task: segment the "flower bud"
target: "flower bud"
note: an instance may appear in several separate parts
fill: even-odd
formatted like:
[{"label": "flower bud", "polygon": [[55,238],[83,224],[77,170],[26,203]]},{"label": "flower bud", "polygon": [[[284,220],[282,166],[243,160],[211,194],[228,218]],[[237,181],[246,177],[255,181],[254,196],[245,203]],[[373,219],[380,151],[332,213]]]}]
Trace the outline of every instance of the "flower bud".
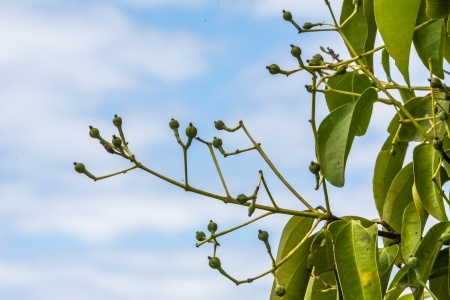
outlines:
[{"label": "flower bud", "polygon": [[284,286],[280,285],[276,285],[275,290],[275,294],[280,297],[283,297],[286,293],[286,288],[285,290]]},{"label": "flower bud", "polygon": [[288,11],[283,10],[282,13],[283,11],[283,19],[287,21],[292,21],[292,14]]},{"label": "flower bud", "polygon": [[297,58],[300,58],[302,52],[300,47],[296,46],[292,44],[290,45],[291,49],[291,55]]},{"label": "flower bud", "polygon": [[114,135],[113,134],[112,144],[116,147],[120,148],[122,146],[122,142],[121,138]]},{"label": "flower bud", "polygon": [[347,67],[348,66],[342,66],[340,67],[336,70],[335,75],[342,75],[346,73]]},{"label": "flower bud", "polygon": [[411,256],[408,258],[407,265],[408,265],[412,267],[413,268],[417,267],[419,262],[417,257]]},{"label": "flower bud", "polygon": [[216,148],[218,148],[222,146],[222,139],[214,137],[213,142],[212,140],[212,145]]},{"label": "flower bud", "polygon": [[323,57],[319,54],[315,54],[309,62],[309,65],[312,66],[319,66],[323,65]]},{"label": "flower bud", "polygon": [[74,164],[74,168],[76,172],[80,173],[84,173],[86,170],[84,164],[75,162],[72,164]]},{"label": "flower bud", "polygon": [[248,208],[248,216],[251,217],[251,216],[255,211],[256,207],[254,203],[252,203]]},{"label": "flower bud", "polygon": [[170,122],[169,121],[169,125],[172,130],[180,128],[178,127],[180,126],[178,121],[172,118]]},{"label": "flower bud", "polygon": [[193,126],[191,122],[188,127],[187,127],[185,132],[187,137],[191,139],[192,139],[197,135],[197,131],[196,127]]},{"label": "flower bud", "polygon": [[225,128],[225,124],[224,123],[222,120],[217,120],[219,121],[214,121],[215,128],[218,130],[221,130]]},{"label": "flower bud", "polygon": [[120,127],[122,124],[122,118],[118,116],[117,115],[116,113],[115,116],[113,120],[113,123],[116,127]]},{"label": "flower bud", "polygon": [[214,223],[211,219],[207,227],[207,228],[209,232],[210,230],[211,234],[215,234],[216,230],[217,232],[218,226],[215,222]]},{"label": "flower bud", "polygon": [[320,164],[317,163],[312,161],[309,166],[309,168],[310,172],[314,174],[318,174],[319,173],[321,168]]},{"label": "flower bud", "polygon": [[436,137],[433,141],[433,147],[437,150],[441,150],[443,147],[443,140]]},{"label": "flower bud", "polygon": [[221,268],[221,263],[219,258],[217,257],[209,257],[208,255],[209,262],[209,266],[214,269],[218,269]]},{"label": "flower bud", "polygon": [[269,65],[271,66],[266,66],[266,69],[268,69],[270,74],[275,75],[280,73],[281,71],[281,70],[278,65],[274,64]]},{"label": "flower bud", "polygon": [[438,78],[435,77],[429,80],[430,82],[430,86],[433,88],[439,88],[439,89],[443,88],[443,86],[441,80]]},{"label": "flower bud", "polygon": [[309,22],[305,22],[303,26],[303,28],[308,30],[312,28],[313,26],[313,24]]},{"label": "flower bud", "polygon": [[88,127],[90,128],[89,135],[93,138],[99,138],[100,136],[99,130],[98,129],[91,126]]},{"label": "flower bud", "polygon": [[258,233],[258,239],[264,242],[267,242],[269,237],[269,235],[267,231],[265,231],[259,230]]},{"label": "flower bud", "polygon": [[236,197],[236,201],[240,204],[242,204],[242,205],[246,203],[249,199],[245,194],[240,194]]},{"label": "flower bud", "polygon": [[202,241],[206,239],[206,236],[204,232],[202,231],[197,231],[196,234],[196,238],[198,241]]}]

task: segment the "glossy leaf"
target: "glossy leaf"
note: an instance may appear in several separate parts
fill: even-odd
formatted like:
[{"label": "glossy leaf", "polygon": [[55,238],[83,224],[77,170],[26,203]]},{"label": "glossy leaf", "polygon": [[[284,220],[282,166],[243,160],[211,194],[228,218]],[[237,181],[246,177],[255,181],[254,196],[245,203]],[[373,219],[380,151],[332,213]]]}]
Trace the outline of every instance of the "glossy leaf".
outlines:
[{"label": "glossy leaf", "polygon": [[430,279],[429,284],[430,289],[436,297],[438,299],[449,299],[450,295],[449,286],[449,275],[447,274],[448,275],[438,277],[436,278]]},{"label": "glossy leaf", "polygon": [[[290,259],[285,262],[276,272],[279,282],[286,288],[286,294],[283,298],[283,300],[295,300],[302,299],[305,294],[310,276],[307,270],[307,259],[314,236],[311,236],[304,242],[298,251],[295,252]],[[276,260],[279,261],[282,259],[304,238],[311,227],[313,222],[313,218],[308,218],[293,216],[287,223],[284,228],[281,236]],[[275,283],[272,288],[270,299],[273,300],[280,298],[274,293]]]},{"label": "glossy leaf", "polygon": [[363,118],[366,114],[368,110],[371,110],[374,102],[378,96],[374,88],[368,88],[360,96],[356,103],[351,103],[343,105],[333,111],[323,120],[318,129],[319,139],[319,146],[325,178],[332,184],[341,188],[344,184],[344,175],[346,162],[355,136],[358,128]]},{"label": "glossy leaf", "polygon": [[448,247],[441,250],[440,250],[434,263],[430,274],[430,278],[434,278],[439,277],[443,275],[448,275],[449,273],[449,261],[450,263],[449,256],[450,252]]},{"label": "glossy leaf", "polygon": [[[440,189],[436,187],[432,180],[432,177],[435,172],[440,166],[439,153],[429,144],[423,144],[415,147],[413,152],[414,174],[414,180],[418,194],[426,211],[435,218],[441,221],[446,221],[447,218]],[[438,171],[437,182],[440,187],[440,174]]]},{"label": "glossy leaf", "polygon": [[420,216],[414,202],[411,202],[405,209],[403,215],[403,222],[401,232],[401,251],[403,256],[403,260],[406,261],[408,260],[410,256],[413,256],[419,245],[422,237],[421,224]]},{"label": "glossy leaf", "polygon": [[399,252],[399,246],[396,244],[391,246],[382,248],[378,250],[379,264],[379,269],[381,288],[383,295],[386,290],[388,285],[395,259]]},{"label": "glossy leaf", "polygon": [[420,219],[421,223],[421,228],[422,234],[429,215],[428,213],[423,206],[422,201],[419,196],[415,185],[414,183],[412,190],[413,197],[414,203],[419,214]]},{"label": "glossy leaf", "polygon": [[402,226],[403,213],[405,209],[409,204],[413,202],[412,188],[414,181],[413,167],[412,162],[403,168],[396,176],[393,181],[389,189],[383,209],[382,220],[386,221],[396,232],[400,233]]},{"label": "glossy leaf", "polygon": [[395,146],[395,155],[391,155],[392,141],[390,135],[386,140],[382,148],[377,157],[373,179],[373,193],[376,207],[380,216],[382,216],[384,203],[390,186],[393,180],[402,167],[408,146],[408,143],[400,142]]},{"label": "glossy leaf", "polygon": [[450,13],[450,0],[426,0],[426,12],[427,16],[431,19],[439,19],[447,17]]},{"label": "glossy leaf", "polygon": [[[374,46],[377,32],[377,27],[375,19],[374,4],[374,0],[363,0],[363,7],[367,25],[367,36],[365,44],[365,51],[373,50]],[[373,55],[366,56],[366,63],[369,68],[372,72],[374,71],[373,60]]]},{"label": "glossy leaf", "polygon": [[375,0],[375,16],[380,34],[390,55],[395,61],[397,67],[404,78],[406,83],[409,85],[409,60],[410,52],[415,26],[417,13],[419,8],[420,0],[397,1],[387,0]]},{"label": "glossy leaf", "polygon": [[378,271],[377,254],[377,226],[375,225],[368,228],[364,228],[359,221],[335,221],[330,224],[328,228],[331,234],[333,241],[335,253],[336,267],[343,295],[345,299],[381,299],[381,285]]},{"label": "glossy leaf", "polygon": [[389,54],[386,49],[385,47],[382,51],[382,56],[381,60],[383,69],[386,74],[387,80],[387,81],[391,82],[393,81],[391,77],[390,66],[390,58]]},{"label": "glossy leaf", "polygon": [[[432,59],[432,69],[434,75],[440,78],[444,78],[443,64],[445,41],[445,27],[444,18],[417,30],[414,34],[413,38],[414,46],[419,57],[427,70],[429,70],[429,64],[428,60]],[[425,0],[421,0],[421,3],[417,17],[416,26],[417,26],[431,19],[425,14]]]}]

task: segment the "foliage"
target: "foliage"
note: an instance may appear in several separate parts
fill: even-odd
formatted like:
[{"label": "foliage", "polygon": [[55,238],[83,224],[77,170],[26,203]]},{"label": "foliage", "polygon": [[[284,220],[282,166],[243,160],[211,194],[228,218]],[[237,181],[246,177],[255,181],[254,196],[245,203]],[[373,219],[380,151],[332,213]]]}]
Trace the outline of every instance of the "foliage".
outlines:
[{"label": "foliage", "polygon": [[[94,180],[100,180],[136,169],[141,169],[187,191],[246,207],[250,218],[255,212],[265,212],[243,224],[222,232],[217,232],[217,224],[212,221],[207,225],[208,237],[202,230],[196,233],[198,247],[210,242],[215,250],[208,264],[237,285],[251,282],[271,273],[275,277],[270,299],[397,299],[449,299],[449,258],[450,224],[447,213],[450,202],[442,187],[450,178],[450,159],[447,153],[450,147],[449,107],[450,91],[441,80],[447,72],[443,67],[444,59],[450,62],[450,1],[420,0],[344,0],[339,21],[327,0],[323,10],[328,10],[331,22],[305,23],[302,27],[298,25],[289,11],[283,11],[283,19],[291,23],[301,35],[329,31],[335,32],[345,44],[349,53],[346,59],[332,49],[320,46],[321,52],[303,62],[300,47],[291,44],[291,54],[300,63],[297,69],[287,71],[274,64],[266,67],[270,73],[288,76],[301,71],[310,73],[311,82],[304,87],[311,93],[311,130],[315,141],[316,161],[311,162],[310,169],[317,179],[317,188],[323,191],[323,206],[314,207],[291,186],[273,164],[242,122],[232,129],[219,120],[215,122],[216,129],[231,132],[243,130],[252,145],[248,148],[226,153],[221,139],[217,138],[210,142],[197,137],[197,130],[192,123],[186,128],[187,143],[182,142],[179,132],[180,123],[172,118],[169,124],[184,154],[184,181],[180,182],[167,177],[145,166],[131,153],[122,130],[122,119],[116,115],[113,122],[119,133],[110,142],[102,138],[98,130],[91,126],[89,134],[100,142],[108,152],[122,157],[132,162],[132,167],[109,175],[95,176],[88,172],[82,163],[74,163],[76,171]],[[328,184],[338,187],[344,187],[346,165],[354,140],[367,132],[375,102],[392,108],[391,122],[385,124],[388,133],[376,160],[373,178],[373,197],[380,218],[376,220],[368,220],[358,216],[333,216],[327,189]],[[235,279],[226,272],[216,254],[220,236],[274,214],[286,214],[292,216],[285,226],[278,247],[278,255],[273,256],[267,231],[260,230],[257,237],[264,243],[273,265],[264,273],[242,280]],[[270,191],[263,172],[259,171],[258,183],[252,195],[230,195],[217,160],[214,148],[226,157],[256,150],[279,179],[306,208],[301,211],[278,206]],[[208,148],[224,189],[224,195],[215,194],[188,185],[188,151],[193,141],[202,143]],[[424,66],[422,76],[423,86],[410,85],[409,63],[411,46],[415,49]],[[328,115],[318,124],[316,118],[316,103],[318,95],[324,95],[329,111]],[[273,205],[268,206],[256,203],[261,185],[267,193]],[[394,63],[406,84],[400,84],[392,79],[390,61]],[[374,55],[380,53],[382,69],[375,72]],[[375,48],[375,37],[379,33],[384,44]],[[413,147],[411,161],[406,156],[408,147]],[[426,231],[426,224],[431,221],[434,225]],[[403,294],[408,287],[410,294]]]}]

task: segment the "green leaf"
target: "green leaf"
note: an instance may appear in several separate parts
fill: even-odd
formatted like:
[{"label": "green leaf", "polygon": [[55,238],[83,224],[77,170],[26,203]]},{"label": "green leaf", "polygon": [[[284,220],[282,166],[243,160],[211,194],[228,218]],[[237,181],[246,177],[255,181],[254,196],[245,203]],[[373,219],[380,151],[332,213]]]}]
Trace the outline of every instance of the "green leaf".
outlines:
[{"label": "green leaf", "polygon": [[331,285],[336,285],[336,280],[334,271],[331,271],[320,274],[320,281],[314,276],[310,276],[308,288],[305,295],[304,300],[337,300],[337,289],[326,290],[326,286],[321,282],[323,281]]},{"label": "green leaf", "polygon": [[392,82],[393,82],[392,77],[391,79],[390,64],[390,58],[389,54],[386,49],[385,47],[382,51],[382,61],[381,59],[383,69],[386,74],[387,80],[387,81]]},{"label": "green leaf", "polygon": [[[445,47],[444,56],[447,63],[450,63],[450,36],[446,35],[445,36]],[[448,27],[450,24],[450,22],[448,20],[450,20],[450,18],[447,19],[447,33],[449,29]]]},{"label": "green leaf", "polygon": [[423,206],[422,201],[419,196],[417,190],[416,186],[414,183],[412,190],[413,197],[414,203],[419,214],[421,222],[421,232],[423,233],[425,225],[429,215],[428,213]]},{"label": "green leaf", "polygon": [[[330,78],[327,82],[328,86],[333,89],[338,91],[342,91],[350,93],[360,94],[364,92],[367,88],[371,87],[371,82],[368,76],[364,74],[360,74],[357,72],[348,72],[342,75]],[[325,94],[327,105],[330,112],[343,105],[356,102],[360,95],[355,95],[343,94],[338,92],[332,91],[327,91]]]},{"label": "green leaf", "polygon": [[[428,60],[432,59],[432,66],[433,74],[438,77],[444,79],[443,65],[445,41],[445,27],[444,18],[417,30],[414,34],[413,38],[414,46],[419,57],[427,70],[429,69],[429,64]],[[421,3],[417,17],[416,26],[417,26],[429,20],[425,12],[425,0],[421,0]]]},{"label": "green leaf", "polygon": [[359,221],[335,221],[330,224],[328,228],[331,234],[333,241],[335,254],[336,268],[343,295],[346,300],[353,299],[381,299],[381,287],[377,259],[377,234],[378,230],[376,225],[366,228],[361,225]]},{"label": "green leaf", "polygon": [[[351,19],[347,21],[343,27],[341,27],[343,34],[351,45],[351,47],[348,47],[349,52],[352,57],[356,56],[365,52],[365,47],[366,41],[368,34],[368,27],[364,10],[364,2],[363,2],[356,13]],[[340,25],[353,13],[355,9],[355,5],[353,4],[353,0],[344,0],[343,2],[340,19]],[[366,64],[366,59],[364,58],[357,62],[361,64]]]},{"label": "green leaf", "polygon": [[408,282],[407,275],[409,270],[409,266],[403,266],[396,274],[391,282],[391,283],[385,297],[384,300],[397,300],[398,298],[402,293],[408,286]]},{"label": "green leaf", "polygon": [[[442,196],[440,191],[432,181],[432,177],[435,172],[440,166],[439,153],[429,144],[423,144],[416,146],[413,152],[414,176],[415,185],[423,206],[428,213],[440,221],[446,221],[447,219]],[[440,186],[440,174],[438,171],[436,179],[439,186]]]},{"label": "green leaf", "polygon": [[422,240],[414,256],[418,258],[418,263],[414,270],[411,267],[408,273],[409,280],[409,284],[416,287],[417,291],[414,295],[414,299],[421,299],[423,292],[423,287],[418,283],[416,277],[418,273],[424,282],[426,282],[431,272],[432,268],[439,253],[442,247],[443,243],[439,239],[441,235],[450,231],[450,222],[440,222],[432,227],[427,233]]},{"label": "green leaf", "polygon": [[[276,271],[277,277],[279,281],[286,288],[286,293],[282,300],[294,300],[303,299],[305,293],[307,288],[310,275],[307,269],[307,259],[314,236],[307,238],[300,248]],[[314,220],[312,218],[308,218],[293,216],[287,223],[284,228],[281,236],[276,260],[279,261],[284,258],[287,254],[303,240],[310,229]],[[274,293],[275,286],[274,282],[271,293],[270,300],[277,300],[280,298]]]},{"label": "green leaf", "polygon": [[448,299],[450,294],[449,287],[449,276],[447,273],[447,275],[434,278],[429,281],[429,285],[430,289],[436,297],[438,299]]},{"label": "green leaf", "polygon": [[395,155],[391,155],[392,141],[391,135],[386,140],[382,148],[377,157],[373,179],[373,193],[376,207],[380,217],[382,216],[384,203],[390,186],[393,180],[402,167],[408,146],[408,143],[400,142],[395,146]]},{"label": "green leaf", "polygon": [[381,289],[383,293],[383,297],[389,282],[391,273],[395,260],[395,259],[399,252],[399,246],[396,244],[391,246],[382,248],[378,250],[379,264],[379,270],[381,286]]},{"label": "green leaf", "polygon": [[396,175],[389,189],[383,209],[382,220],[386,221],[396,232],[400,233],[402,228],[403,213],[406,207],[413,201],[412,188],[414,182],[413,165],[412,163],[409,163]]},{"label": "green leaf", "polygon": [[426,12],[427,16],[431,19],[439,19],[447,17],[450,13],[450,0],[427,0],[426,3]]},{"label": "green leaf", "polygon": [[[365,44],[365,52],[373,49],[374,47],[377,31],[377,27],[375,18],[374,7],[374,0],[364,0],[363,3],[364,12],[367,24],[367,36]],[[373,62],[373,54],[366,57],[366,63],[370,70],[374,73]]]},{"label": "green leaf", "polygon": [[404,89],[399,89],[399,92],[401,97],[403,101],[403,103],[405,103],[412,99],[416,97],[414,90]]},{"label": "green leaf", "polygon": [[346,162],[355,136],[358,128],[367,112],[372,109],[373,104],[378,96],[374,88],[368,88],[360,96],[356,103],[349,103],[341,106],[334,110],[323,120],[318,129],[319,139],[319,146],[325,178],[333,185],[341,188],[344,184],[344,175]]},{"label": "green leaf", "polygon": [[308,271],[315,276],[321,275],[323,273],[328,272],[333,270],[334,266],[333,246],[330,234],[326,229],[322,229],[315,237],[312,243],[309,255],[308,254],[307,267]]},{"label": "green leaf", "polygon": [[[391,136],[395,136],[397,134],[398,141],[408,142],[413,141],[421,142],[425,139],[422,135],[411,122],[404,123],[400,123],[400,119],[398,114],[396,114],[389,125],[388,130]],[[421,118],[432,115],[431,104],[431,99],[430,95],[425,97],[419,97],[413,98],[404,104],[404,108],[407,109],[414,118]],[[428,131],[431,127],[430,120],[422,120],[417,123],[422,126],[425,131]],[[445,129],[445,125],[441,124],[437,126],[438,136],[440,136]],[[448,101],[438,101],[444,108],[448,108]],[[437,98],[444,97],[442,93],[438,93],[434,95]],[[405,115],[400,112],[403,119],[407,119]],[[431,131],[429,135],[431,139],[433,134]],[[401,127],[398,133],[397,132],[400,125]]]},{"label": "green leaf", "polygon": [[403,256],[403,260],[406,261],[414,254],[418,247],[420,243],[422,235],[420,215],[413,201],[405,208],[403,215],[403,224],[401,232],[401,251]]},{"label": "green leaf", "polygon": [[409,75],[409,62],[410,52],[415,26],[417,13],[419,8],[420,0],[397,1],[387,0],[375,0],[375,16],[379,31],[382,38],[389,53],[395,61],[397,67],[408,85],[410,84]]},{"label": "green leaf", "polygon": [[434,263],[430,274],[430,278],[434,278],[449,274],[449,261],[450,263],[449,256],[450,252],[448,247],[441,250],[440,250]]}]

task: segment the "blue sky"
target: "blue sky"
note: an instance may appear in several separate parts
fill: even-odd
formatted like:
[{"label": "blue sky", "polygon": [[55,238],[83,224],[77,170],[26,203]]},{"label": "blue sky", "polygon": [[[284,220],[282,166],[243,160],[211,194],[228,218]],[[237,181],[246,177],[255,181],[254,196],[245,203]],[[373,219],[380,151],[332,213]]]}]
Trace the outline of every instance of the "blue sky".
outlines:
[{"label": "blue sky", "polygon": [[[293,27],[281,18],[281,9],[291,10],[300,25],[305,22],[330,21],[321,1],[234,1],[178,0],[66,1],[46,0],[0,1],[0,165],[0,298],[5,299],[93,299],[97,300],[132,299],[266,299],[271,288],[272,277],[237,287],[208,266],[207,256],[212,254],[211,247],[195,248],[195,231],[204,229],[211,218],[219,224],[219,230],[235,226],[248,220],[246,209],[187,193],[140,171],[95,182],[73,171],[73,161],[83,162],[93,174],[102,175],[126,168],[130,163],[106,153],[88,134],[88,125],[94,125],[107,138],[116,133],[111,121],[115,113],[123,118],[125,134],[135,155],[150,168],[182,181],[182,153],[167,123],[172,117],[180,121],[182,131],[192,121],[197,128],[202,139],[211,140],[215,135],[224,139],[224,149],[233,150],[251,145],[240,131],[233,134],[215,131],[213,121],[221,119],[233,127],[241,120],[294,187],[314,205],[323,204],[320,193],[314,191],[314,178],[308,171],[309,161],[314,160],[313,141],[308,121],[310,109],[309,98],[303,87],[309,79],[305,73],[286,78],[268,74],[265,65],[277,63],[287,69],[296,67],[296,61],[289,54],[291,43],[300,45],[306,58],[320,51],[319,46],[330,46],[345,56],[345,50],[332,34],[298,35]],[[371,189],[371,179],[375,156],[385,138],[385,110],[377,106],[367,137],[356,141],[348,163],[347,187],[330,191],[335,215],[356,214],[369,218],[376,218]],[[225,270],[239,279],[254,276],[270,268],[270,260],[257,236],[257,229],[268,230],[274,249],[287,218],[275,216],[224,237],[218,252]],[[304,209],[277,180],[256,153],[251,152],[219,160],[232,195],[251,194],[257,181],[258,170],[263,170],[273,194],[281,205],[295,209]],[[215,173],[207,148],[195,142],[190,150],[190,184],[222,194],[219,178]],[[325,116],[324,101],[320,101],[320,116]],[[258,201],[268,202],[263,194]],[[338,9],[341,0],[332,3]]]}]

